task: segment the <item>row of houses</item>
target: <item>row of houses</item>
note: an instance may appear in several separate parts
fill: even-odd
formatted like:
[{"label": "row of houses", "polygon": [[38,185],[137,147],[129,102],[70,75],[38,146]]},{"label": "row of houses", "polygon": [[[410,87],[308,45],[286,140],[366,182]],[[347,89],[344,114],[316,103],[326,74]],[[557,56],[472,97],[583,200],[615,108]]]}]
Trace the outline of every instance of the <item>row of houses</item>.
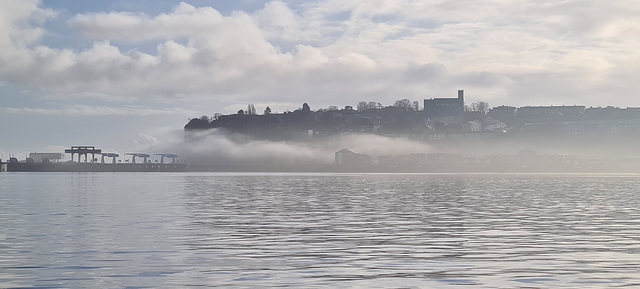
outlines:
[{"label": "row of houses", "polygon": [[546,133],[568,135],[604,136],[627,135],[640,133],[640,108],[622,108],[610,106],[606,107],[587,107],[582,105],[538,106],[512,107],[503,105],[491,108],[487,113],[465,111],[464,98],[464,91],[459,89],[457,98],[436,98],[424,100],[424,112],[427,122],[433,129],[429,136],[430,140],[437,140],[442,138],[443,133],[447,137],[453,134],[468,133],[502,133],[511,131],[526,134],[537,134]]}]

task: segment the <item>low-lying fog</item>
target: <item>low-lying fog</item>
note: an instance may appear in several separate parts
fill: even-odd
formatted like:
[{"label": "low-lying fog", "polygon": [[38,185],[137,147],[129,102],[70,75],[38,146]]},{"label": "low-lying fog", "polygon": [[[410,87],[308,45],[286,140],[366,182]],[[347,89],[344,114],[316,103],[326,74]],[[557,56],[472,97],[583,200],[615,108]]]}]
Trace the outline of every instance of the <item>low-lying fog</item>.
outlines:
[{"label": "low-lying fog", "polygon": [[536,156],[558,156],[582,159],[627,159],[640,157],[639,142],[635,137],[621,137],[616,139],[596,138],[585,139],[573,138],[527,137],[486,140],[459,140],[444,142],[433,142],[413,140],[400,137],[390,137],[367,134],[350,134],[299,141],[270,141],[253,139],[247,136],[227,133],[222,130],[212,129],[207,131],[191,132],[183,141],[169,146],[152,148],[156,151],[179,153],[180,160],[193,164],[219,164],[272,164],[279,165],[302,164],[327,165],[333,164],[335,153],[342,149],[348,149],[356,153],[369,155],[374,163],[381,156],[391,156],[408,155],[414,153],[447,153],[458,154],[464,157],[483,157],[499,155],[517,155],[523,151],[534,152]]},{"label": "low-lying fog", "polygon": [[192,133],[184,142],[174,146],[175,150],[179,152],[181,159],[191,163],[209,163],[234,161],[247,162],[275,161],[282,162],[306,162],[324,164],[330,164],[334,162],[334,153],[345,148],[357,153],[366,154],[370,156],[407,154],[416,152],[425,153],[431,151],[430,145],[405,139],[363,134],[345,135],[324,138],[319,141],[306,141],[302,142],[282,141],[254,140],[247,136],[236,134],[229,134],[217,129],[213,129],[205,131]]}]

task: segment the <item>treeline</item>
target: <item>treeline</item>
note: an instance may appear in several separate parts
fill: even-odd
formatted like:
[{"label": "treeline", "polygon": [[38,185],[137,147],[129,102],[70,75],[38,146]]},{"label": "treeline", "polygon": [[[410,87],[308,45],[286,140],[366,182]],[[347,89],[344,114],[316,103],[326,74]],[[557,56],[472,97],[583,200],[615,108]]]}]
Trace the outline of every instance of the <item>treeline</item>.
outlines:
[{"label": "treeline", "polygon": [[348,132],[359,133],[378,133],[392,135],[400,135],[409,133],[414,130],[424,128],[424,116],[419,102],[406,99],[397,100],[393,105],[385,107],[376,102],[359,102],[356,107],[346,106],[340,109],[334,106],[313,111],[308,104],[304,103],[300,109],[279,113],[272,113],[271,108],[267,106],[262,115],[257,115],[254,105],[249,104],[246,110],[239,110],[236,114],[228,115],[216,114],[212,117],[204,116],[191,119],[184,130],[199,130],[216,128],[225,130],[232,133],[244,134],[263,139],[282,140],[301,139],[325,136]]}]

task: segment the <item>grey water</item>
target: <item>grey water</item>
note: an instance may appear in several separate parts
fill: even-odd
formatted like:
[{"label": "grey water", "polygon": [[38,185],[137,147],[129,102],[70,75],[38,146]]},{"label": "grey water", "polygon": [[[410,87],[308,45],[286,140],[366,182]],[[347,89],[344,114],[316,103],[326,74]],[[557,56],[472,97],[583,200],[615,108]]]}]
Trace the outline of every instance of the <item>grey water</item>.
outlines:
[{"label": "grey water", "polygon": [[0,173],[0,288],[107,288],[210,287],[255,288],[265,287],[384,288],[603,288],[640,286],[640,175],[530,175],[379,174],[144,173]]}]

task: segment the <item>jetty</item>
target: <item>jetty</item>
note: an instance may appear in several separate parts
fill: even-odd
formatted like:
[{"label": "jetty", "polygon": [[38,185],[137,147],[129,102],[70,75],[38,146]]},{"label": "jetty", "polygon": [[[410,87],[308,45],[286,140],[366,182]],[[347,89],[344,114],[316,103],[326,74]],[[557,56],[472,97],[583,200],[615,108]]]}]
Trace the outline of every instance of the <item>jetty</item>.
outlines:
[{"label": "jetty", "polygon": [[[57,153],[30,153],[28,157],[24,160],[20,161],[15,156],[11,156],[7,162],[0,161],[0,172],[182,172],[186,171],[188,164],[177,160],[178,155],[171,153],[148,154],[144,153],[130,153],[124,154],[125,159],[118,159],[120,154],[112,152],[105,152],[93,146],[72,146],[71,148],[65,149],[65,154]],[[66,153],[71,155],[71,160],[67,161],[62,161]],[[165,158],[171,159],[171,162],[165,162]],[[105,158],[111,158],[110,162],[105,160]],[[137,161],[136,158],[141,158],[141,161]],[[130,155],[130,160],[125,157]],[[100,156],[100,160],[96,156]]]}]

